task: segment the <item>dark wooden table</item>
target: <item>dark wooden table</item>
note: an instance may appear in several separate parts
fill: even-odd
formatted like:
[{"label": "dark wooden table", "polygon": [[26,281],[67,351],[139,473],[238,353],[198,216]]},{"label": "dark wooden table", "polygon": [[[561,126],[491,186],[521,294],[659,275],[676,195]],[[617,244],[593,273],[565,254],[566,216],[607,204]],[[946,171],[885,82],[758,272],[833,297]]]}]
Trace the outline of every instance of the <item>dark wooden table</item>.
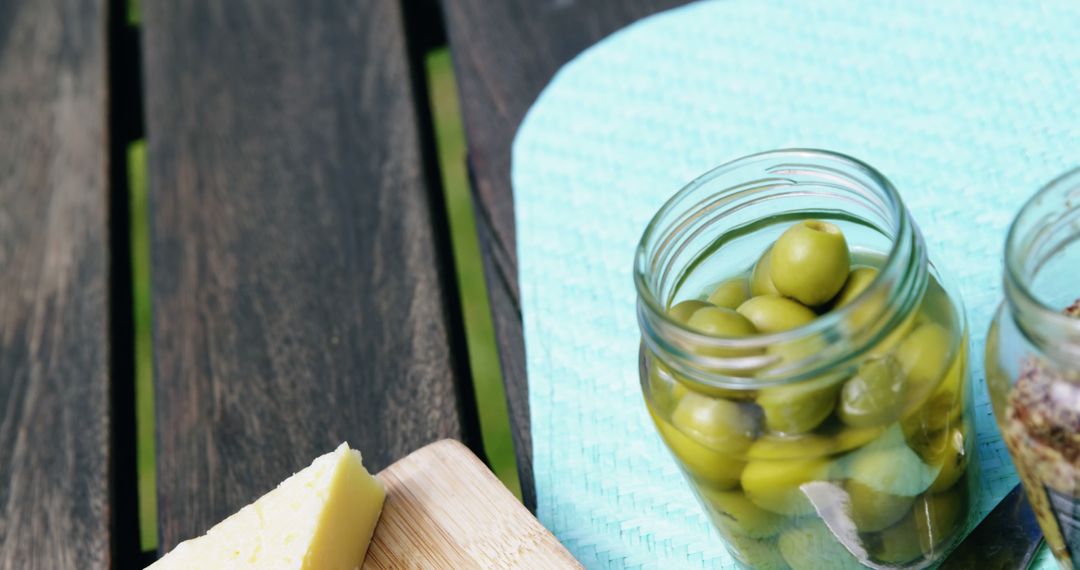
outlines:
[{"label": "dark wooden table", "polygon": [[511,140],[526,110],[558,67],[603,36],[643,16],[682,2],[619,0],[445,0],[434,2],[283,0],[270,7],[254,0],[143,0],[141,30],[127,29],[120,0],[6,0],[0,4],[0,569],[130,568],[153,559],[138,553],[135,479],[132,299],[125,145],[142,136],[148,141],[160,551],[200,533],[345,439],[364,452],[367,467],[377,470],[426,443],[451,436],[481,451],[422,66],[431,30],[445,27],[460,85],[478,222],[526,503],[535,504],[509,171]]},{"label": "dark wooden table", "polygon": [[469,153],[469,162],[479,236],[511,418],[524,500],[532,510],[535,500],[524,345],[519,294],[512,190],[510,184],[510,160],[513,137],[530,106],[558,69],[577,54],[617,30],[641,18],[687,2],[684,0],[442,0],[449,43],[459,85]]}]

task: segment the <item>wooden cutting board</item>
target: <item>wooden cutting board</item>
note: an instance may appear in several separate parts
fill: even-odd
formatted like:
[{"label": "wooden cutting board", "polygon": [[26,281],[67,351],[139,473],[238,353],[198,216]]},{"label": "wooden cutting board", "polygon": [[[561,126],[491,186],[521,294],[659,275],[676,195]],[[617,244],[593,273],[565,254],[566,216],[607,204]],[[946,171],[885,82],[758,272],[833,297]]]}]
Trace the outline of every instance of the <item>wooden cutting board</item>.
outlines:
[{"label": "wooden cutting board", "polygon": [[479,459],[460,442],[444,440],[429,445],[392,464],[377,475],[386,487],[386,502],[365,560],[364,569],[434,568],[438,569],[497,568],[536,568],[553,570],[582,567],[569,553],[507,489]]}]

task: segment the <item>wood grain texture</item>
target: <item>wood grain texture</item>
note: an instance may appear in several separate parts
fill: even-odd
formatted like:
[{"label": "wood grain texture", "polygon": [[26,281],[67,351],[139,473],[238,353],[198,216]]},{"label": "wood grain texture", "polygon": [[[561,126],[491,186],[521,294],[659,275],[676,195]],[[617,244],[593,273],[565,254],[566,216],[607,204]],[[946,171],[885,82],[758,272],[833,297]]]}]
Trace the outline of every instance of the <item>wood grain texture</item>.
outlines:
[{"label": "wood grain texture", "polygon": [[550,570],[581,567],[566,550],[468,449],[456,441],[446,440],[426,446],[377,474],[388,490],[386,502],[363,566],[367,569],[441,568],[470,569],[532,568]]},{"label": "wood grain texture", "polygon": [[526,504],[533,508],[535,504],[526,373],[516,261],[516,246],[512,193],[510,185],[510,155],[513,138],[528,108],[559,67],[603,37],[645,16],[686,3],[686,0],[507,0],[496,2],[485,0],[441,0],[461,97],[480,240],[516,445]]},{"label": "wood grain texture", "polygon": [[106,13],[104,0],[5,0],[0,3],[0,570],[106,568],[110,565],[109,448],[108,243]]},{"label": "wood grain texture", "polygon": [[428,442],[452,436],[477,446],[459,391],[466,374],[460,323],[454,312],[448,236],[437,233],[439,211],[424,165],[399,3],[290,0],[269,4],[252,0],[155,0],[142,2],[152,243],[158,449],[159,518],[162,550],[197,535],[321,453],[346,439],[363,450],[369,468],[378,469]]}]

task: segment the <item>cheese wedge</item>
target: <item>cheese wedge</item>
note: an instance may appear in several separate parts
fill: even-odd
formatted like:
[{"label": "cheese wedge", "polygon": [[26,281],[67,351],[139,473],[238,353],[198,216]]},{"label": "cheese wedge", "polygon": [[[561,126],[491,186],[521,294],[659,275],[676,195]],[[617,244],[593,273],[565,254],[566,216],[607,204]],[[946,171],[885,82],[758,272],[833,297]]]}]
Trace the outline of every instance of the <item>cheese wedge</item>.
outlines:
[{"label": "cheese wedge", "polygon": [[334,451],[318,458],[308,467],[285,480],[278,487],[213,527],[203,536],[183,542],[167,555],[150,566],[146,570],[209,570],[242,569],[279,570],[355,570],[362,564],[385,499],[384,486],[363,467],[360,453],[344,443]]}]

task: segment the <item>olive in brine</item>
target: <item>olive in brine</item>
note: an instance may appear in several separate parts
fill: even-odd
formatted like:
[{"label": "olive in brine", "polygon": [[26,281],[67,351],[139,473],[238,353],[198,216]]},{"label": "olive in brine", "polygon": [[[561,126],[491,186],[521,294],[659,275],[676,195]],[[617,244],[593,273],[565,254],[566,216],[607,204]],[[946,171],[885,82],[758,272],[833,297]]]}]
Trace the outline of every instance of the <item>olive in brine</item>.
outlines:
[{"label": "olive in brine", "polygon": [[781,332],[802,326],[814,320],[817,316],[813,311],[796,301],[777,295],[762,295],[751,298],[740,305],[736,310],[753,323],[758,332],[763,333]]},{"label": "olive in brine", "polygon": [[891,423],[899,418],[906,404],[906,378],[898,362],[891,355],[874,358],[868,358],[860,365],[856,374],[845,382],[841,390],[838,408],[838,415],[845,424],[855,427],[867,427]]},{"label": "olive in brine", "polygon": [[883,313],[887,307],[888,299],[888,292],[879,290],[871,293],[865,293],[873,281],[877,278],[878,270],[870,267],[853,268],[844,287],[832,302],[832,310],[840,310],[851,304],[858,298],[863,297],[855,307],[851,309],[847,325],[855,330],[862,330],[873,325],[882,318]]},{"label": "olive in brine", "polygon": [[672,424],[681,431],[709,448],[729,454],[743,454],[756,436],[756,423],[754,418],[745,406],[720,398],[714,398],[691,392],[682,398],[672,414]]},{"label": "olive in brine", "polygon": [[818,306],[827,302],[840,292],[847,280],[850,268],[850,255],[846,241],[840,229],[835,225],[817,220],[804,220],[787,229],[773,245],[770,256],[770,277],[777,290],[783,295],[797,300],[807,306]]},{"label": "olive in brine", "polygon": [[710,303],[698,300],[686,300],[676,304],[667,310],[667,314],[673,319],[679,322],[686,324],[690,318],[697,310],[711,305]]},{"label": "olive in brine", "polygon": [[732,557],[755,570],[791,570],[783,558],[778,548],[775,540],[763,540],[733,533],[729,533],[723,536],[728,542],[728,548]]},{"label": "olive in brine", "polygon": [[914,496],[926,490],[930,485],[935,473],[927,467],[921,457],[903,442],[903,436],[896,427],[884,433],[873,445],[855,451],[844,457],[841,466],[848,479],[865,485],[881,493],[902,496]]},{"label": "olive in brine", "polygon": [[884,529],[894,524],[908,513],[914,501],[914,497],[883,493],[855,480],[851,480],[844,486],[850,498],[851,517],[857,528],[863,532],[872,532]]},{"label": "olive in brine", "polygon": [[861,532],[873,532],[887,528],[907,515],[914,500],[914,493],[908,494],[903,492],[913,490],[902,487],[908,482],[898,480],[906,473],[896,464],[902,461],[902,450],[885,449],[878,451],[864,451],[854,455],[849,466],[848,479],[845,488],[849,496],[851,518]]},{"label": "olive in brine", "polygon": [[831,438],[813,434],[803,434],[792,437],[767,434],[754,441],[746,453],[747,459],[791,459],[821,457],[828,455],[836,449],[836,442]]},{"label": "olive in brine", "polygon": [[686,389],[674,379],[672,372],[664,365],[656,359],[652,358],[649,367],[648,379],[649,387],[647,394],[659,409],[667,411],[673,409],[675,404],[681,396],[685,394]]},{"label": "olive in brine", "polygon": [[889,332],[883,340],[868,350],[867,355],[873,357],[877,357],[889,354],[891,355],[901,341],[905,339],[915,327],[918,320],[918,312],[912,312],[897,326]]},{"label": "olive in brine", "polygon": [[807,381],[767,388],[761,390],[756,401],[764,413],[766,427],[769,431],[785,434],[798,434],[811,431],[825,420],[834,409],[839,385],[832,379],[816,379]]},{"label": "olive in brine", "polygon": [[939,493],[947,490],[957,483],[964,473],[968,465],[969,460],[964,429],[957,427],[940,432],[930,439],[922,449],[916,449],[931,468],[938,470],[938,474],[927,491],[933,493]]},{"label": "olive in brine", "polygon": [[865,428],[846,428],[842,430],[834,436],[835,446],[835,452],[839,452],[851,450],[861,447],[870,443],[884,434],[887,429],[883,426],[876,426]]},{"label": "olive in brine", "polygon": [[714,305],[721,307],[732,309],[736,309],[740,305],[750,298],[749,284],[745,278],[733,278],[722,282],[708,295],[708,301]]},{"label": "olive in brine", "polygon": [[742,473],[741,484],[748,498],[756,505],[772,512],[792,516],[802,516],[814,512],[813,505],[799,487],[804,483],[824,479],[828,476],[830,464],[828,460],[816,458],[814,459],[779,460],[755,460],[748,463]]},{"label": "olive in brine", "polygon": [[958,486],[945,493],[927,494],[916,501],[913,511],[914,524],[923,552],[932,555],[942,550],[952,536],[960,529],[964,517],[967,499],[963,486]]},{"label": "olive in brine", "polygon": [[[949,370],[932,394],[902,420],[903,429],[909,441],[916,442],[924,442],[954,428],[961,428],[967,387],[964,383],[966,376],[966,350],[962,343],[960,354],[954,358]],[[914,448],[921,444],[913,443]]]},{"label": "olive in brine", "polygon": [[750,286],[750,292],[752,296],[772,294],[780,294],[771,279],[771,248],[766,250],[755,264],[751,273]]},{"label": "olive in brine", "polygon": [[927,400],[918,413],[923,416],[924,429],[928,432],[932,432],[958,425],[963,408],[967,386],[966,382],[967,372],[967,343],[962,341],[959,350],[959,354],[952,359],[952,363],[934,392]]},{"label": "olive in brine", "polygon": [[669,448],[689,474],[702,484],[718,490],[730,489],[737,486],[745,463],[736,456],[714,450],[682,432],[663,420],[650,408],[650,412],[661,436]]},{"label": "olive in brine", "polygon": [[688,327],[705,334],[721,337],[737,337],[753,335],[757,332],[752,323],[733,309],[711,306],[706,306],[695,311],[687,321]]},{"label": "olive in brine", "polygon": [[895,525],[880,532],[869,541],[871,545],[871,553],[876,560],[889,564],[902,564],[914,560],[923,556],[918,533],[914,525],[913,517],[909,514],[905,519]]},{"label": "olive in brine", "polygon": [[730,531],[754,538],[763,538],[775,535],[783,529],[788,523],[787,517],[775,513],[761,508],[748,499],[741,491],[714,491],[706,489],[701,493],[708,504],[718,515],[717,519],[721,526]]},{"label": "olive in brine", "polygon": [[807,363],[818,357],[820,353],[828,348],[829,343],[820,335],[813,336],[805,336],[786,341],[774,343],[767,347],[766,352],[769,356],[775,358],[773,369],[785,368],[791,370],[806,368]]},{"label": "olive in brine", "polygon": [[783,532],[778,541],[778,547],[786,562],[795,570],[820,570],[825,569],[836,570],[859,569],[864,568],[859,562],[837,539],[822,520],[813,519]]},{"label": "olive in brine", "polygon": [[912,391],[917,395],[935,384],[945,371],[954,343],[947,330],[938,323],[928,322],[917,326],[897,347],[894,354],[912,386]]},{"label": "olive in brine", "polygon": [[862,266],[852,268],[843,287],[836,297],[834,303],[834,308],[839,308],[848,304],[869,287],[879,273],[877,268]]}]

